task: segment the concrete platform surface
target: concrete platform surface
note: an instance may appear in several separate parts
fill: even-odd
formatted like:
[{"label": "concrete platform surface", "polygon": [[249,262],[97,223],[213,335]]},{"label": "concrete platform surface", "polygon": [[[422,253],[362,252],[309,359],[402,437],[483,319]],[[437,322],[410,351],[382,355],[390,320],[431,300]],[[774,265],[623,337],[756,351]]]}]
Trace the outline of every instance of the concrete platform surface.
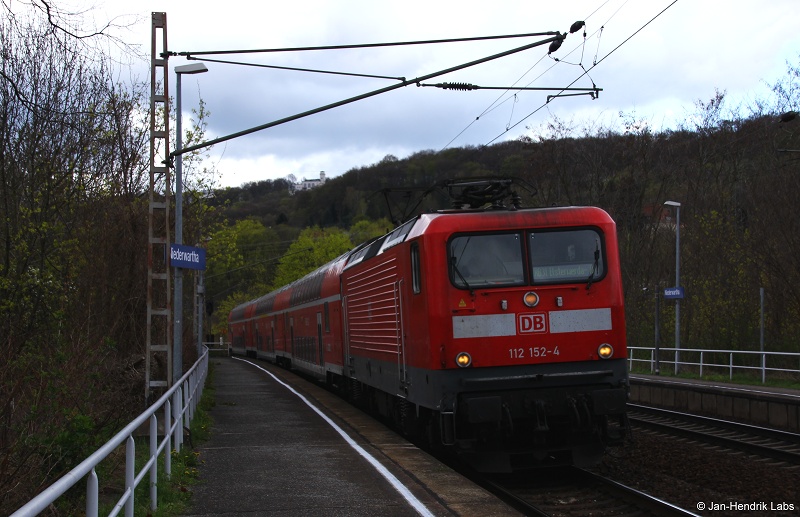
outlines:
[{"label": "concrete platform surface", "polygon": [[[213,358],[213,383],[216,390],[216,406],[210,411],[214,422],[210,441],[200,447],[200,482],[193,487],[191,516],[254,516],[323,515],[327,516],[518,515],[515,511],[404,440],[381,424],[315,384],[266,362],[233,358]],[[303,399],[319,409],[319,414],[305,403]]]}]

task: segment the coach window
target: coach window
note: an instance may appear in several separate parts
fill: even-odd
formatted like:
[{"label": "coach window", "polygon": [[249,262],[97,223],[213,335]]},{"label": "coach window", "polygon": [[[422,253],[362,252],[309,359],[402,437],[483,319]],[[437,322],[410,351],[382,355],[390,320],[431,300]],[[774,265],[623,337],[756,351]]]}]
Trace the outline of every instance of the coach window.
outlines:
[{"label": "coach window", "polygon": [[330,323],[329,306],[329,302],[324,302],[324,323],[325,333],[330,332]]},{"label": "coach window", "polygon": [[414,294],[419,294],[421,291],[420,264],[419,247],[417,242],[413,242],[410,249],[411,257],[412,281],[412,289]]},{"label": "coach window", "polygon": [[457,236],[451,239],[448,248],[451,280],[455,286],[469,289],[502,286],[525,285],[524,265],[522,249],[522,236],[518,233],[503,233],[501,234],[478,234]]},{"label": "coach window", "polygon": [[529,234],[531,269],[534,284],[570,283],[593,282],[602,278],[605,274],[604,246],[600,233],[593,229],[574,229],[568,230],[533,232]]}]

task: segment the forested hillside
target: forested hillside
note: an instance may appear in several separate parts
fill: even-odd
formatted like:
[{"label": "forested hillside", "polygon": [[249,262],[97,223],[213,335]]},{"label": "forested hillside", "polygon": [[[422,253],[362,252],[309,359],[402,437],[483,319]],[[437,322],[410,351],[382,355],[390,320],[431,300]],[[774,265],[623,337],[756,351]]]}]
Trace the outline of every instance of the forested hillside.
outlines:
[{"label": "forested hillside", "polygon": [[[435,189],[423,197],[423,192],[441,180],[481,176],[514,177],[532,188],[519,190],[526,206],[593,205],[606,209],[618,221],[627,308],[629,343],[635,346],[650,346],[654,341],[655,294],[675,283],[675,214],[662,204],[668,200],[681,202],[681,282],[688,296],[682,303],[682,347],[758,350],[760,321],[759,289],[766,291],[766,341],[768,350],[800,351],[800,298],[793,286],[800,282],[800,224],[794,204],[800,193],[800,122],[785,114],[798,105],[798,69],[790,65],[784,80],[772,86],[774,98],[760,100],[752,106],[728,106],[722,91],[707,102],[697,102],[691,121],[674,130],[654,131],[645,121],[622,115],[623,129],[569,127],[563,120],[550,121],[540,136],[483,147],[455,148],[439,152],[422,151],[401,160],[389,155],[377,164],[352,170],[313,190],[290,195],[284,180],[261,182],[219,192],[217,201],[225,203],[224,213],[232,220],[245,217],[272,229],[335,227],[346,230],[359,221],[387,218],[395,223],[423,211],[447,207],[447,200]],[[673,346],[674,304],[661,304],[662,346]],[[274,253],[278,254],[289,247],[286,240]],[[237,300],[259,295],[251,291]]]}]

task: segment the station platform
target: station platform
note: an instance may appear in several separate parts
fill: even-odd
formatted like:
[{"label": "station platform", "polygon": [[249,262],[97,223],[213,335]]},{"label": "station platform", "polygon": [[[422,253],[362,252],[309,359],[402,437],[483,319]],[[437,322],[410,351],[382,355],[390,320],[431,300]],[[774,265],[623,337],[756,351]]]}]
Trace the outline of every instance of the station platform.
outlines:
[{"label": "station platform", "polygon": [[514,510],[415,447],[375,420],[322,388],[292,373],[265,362],[235,358],[213,358],[212,363],[216,403],[210,414],[214,422],[210,440],[198,447],[201,462],[199,483],[192,487],[192,508],[188,516],[323,515],[327,516],[518,515]]},{"label": "station platform", "polygon": [[800,390],[790,388],[752,384],[742,384],[712,380],[697,379],[662,375],[631,373],[629,376],[632,382],[644,382],[658,384],[681,386],[694,386],[701,387],[705,389],[713,389],[724,390],[730,392],[741,392],[750,394],[754,397],[785,397],[788,399],[794,399],[800,402]]},{"label": "station platform", "polygon": [[739,384],[664,376],[631,374],[629,378],[631,387],[630,399],[631,403],[647,405],[724,419],[798,433],[800,432],[800,391],[788,388]]}]

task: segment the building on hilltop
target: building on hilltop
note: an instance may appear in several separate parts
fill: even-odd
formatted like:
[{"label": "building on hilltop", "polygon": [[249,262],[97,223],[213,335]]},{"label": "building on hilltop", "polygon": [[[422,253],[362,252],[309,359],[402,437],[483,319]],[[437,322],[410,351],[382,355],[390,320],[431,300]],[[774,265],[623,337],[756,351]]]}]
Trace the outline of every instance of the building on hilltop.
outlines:
[{"label": "building on hilltop", "polygon": [[310,190],[318,187],[326,182],[326,176],[324,171],[321,170],[319,179],[310,179],[303,178],[303,180],[299,182],[293,184],[292,194],[301,191]]}]

